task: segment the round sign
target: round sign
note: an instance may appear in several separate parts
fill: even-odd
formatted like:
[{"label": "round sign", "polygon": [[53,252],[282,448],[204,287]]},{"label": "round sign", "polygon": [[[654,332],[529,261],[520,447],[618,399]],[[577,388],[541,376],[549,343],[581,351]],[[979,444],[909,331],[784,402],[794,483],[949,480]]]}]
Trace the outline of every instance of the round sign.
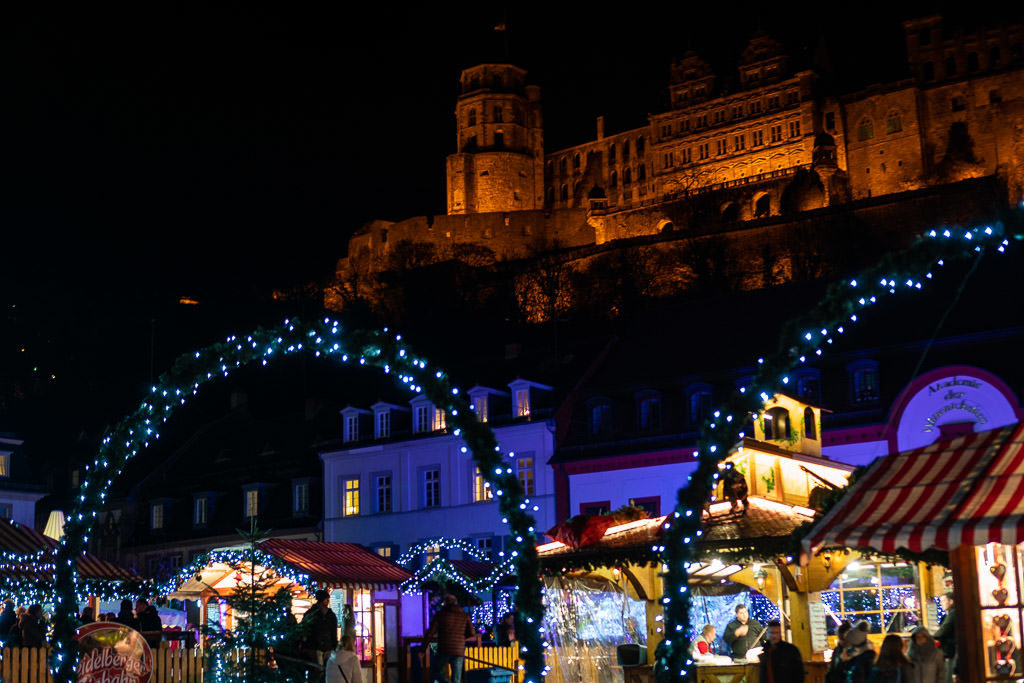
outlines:
[{"label": "round sign", "polygon": [[81,626],[76,633],[81,654],[78,670],[77,683],[149,683],[153,669],[153,657],[151,649],[139,632],[127,626],[113,622],[97,622]]}]

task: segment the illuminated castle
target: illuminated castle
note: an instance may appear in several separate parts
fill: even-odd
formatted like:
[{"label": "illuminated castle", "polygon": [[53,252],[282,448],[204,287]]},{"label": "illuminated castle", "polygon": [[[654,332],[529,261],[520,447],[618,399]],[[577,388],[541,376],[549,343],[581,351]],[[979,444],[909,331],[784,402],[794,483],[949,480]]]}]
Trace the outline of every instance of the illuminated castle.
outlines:
[{"label": "illuminated castle", "polygon": [[1024,188],[1024,26],[1008,26],[972,33],[946,33],[939,16],[904,23],[910,78],[843,95],[822,94],[815,71],[794,71],[779,44],[767,35],[755,35],[741,56],[737,90],[725,90],[707,64],[692,51],[671,67],[668,110],[652,114],[644,127],[606,135],[602,117],[598,117],[596,139],[573,147],[544,153],[539,87],[526,84],[526,71],[508,64],[482,64],[462,71],[456,108],[456,151],[447,158],[447,216],[420,216],[397,222],[373,221],[350,239],[347,257],[338,262],[338,280],[394,267],[396,245],[419,245],[428,251],[426,261],[442,261],[470,253],[477,259],[522,259],[551,248],[606,244],[610,241],[663,234],[682,240],[703,234],[752,230],[831,207],[858,207],[883,197],[902,202],[901,195],[978,178],[994,179],[1010,204],[1020,202]]}]

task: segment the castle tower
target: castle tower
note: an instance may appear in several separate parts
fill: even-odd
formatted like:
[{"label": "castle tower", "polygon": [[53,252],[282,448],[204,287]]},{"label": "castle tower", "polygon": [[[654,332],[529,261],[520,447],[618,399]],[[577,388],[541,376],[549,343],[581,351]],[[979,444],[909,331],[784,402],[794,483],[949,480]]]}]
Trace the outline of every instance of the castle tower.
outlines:
[{"label": "castle tower", "polygon": [[481,64],[462,71],[460,82],[460,94],[456,104],[457,152],[447,157],[447,214],[499,212],[539,209],[543,208],[543,140],[539,87],[525,85],[526,70],[507,64]]}]

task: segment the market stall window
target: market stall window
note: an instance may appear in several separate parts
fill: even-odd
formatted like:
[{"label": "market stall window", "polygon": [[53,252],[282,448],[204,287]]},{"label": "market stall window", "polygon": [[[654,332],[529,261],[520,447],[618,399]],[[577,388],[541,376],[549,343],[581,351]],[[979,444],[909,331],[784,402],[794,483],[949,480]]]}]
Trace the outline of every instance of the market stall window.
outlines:
[{"label": "market stall window", "polygon": [[1024,546],[1015,546],[995,543],[975,547],[980,604],[986,680],[1003,679],[1009,675],[1024,672],[1024,659],[1021,654],[1021,587],[1024,583],[1024,556]]},{"label": "market stall window", "polygon": [[870,624],[872,633],[886,634],[890,633],[907,634],[916,626],[923,625],[920,586],[917,568],[914,564],[876,560],[864,560],[849,564],[827,591],[822,591],[822,601],[825,606],[830,634],[845,619],[854,622],[863,619]]}]

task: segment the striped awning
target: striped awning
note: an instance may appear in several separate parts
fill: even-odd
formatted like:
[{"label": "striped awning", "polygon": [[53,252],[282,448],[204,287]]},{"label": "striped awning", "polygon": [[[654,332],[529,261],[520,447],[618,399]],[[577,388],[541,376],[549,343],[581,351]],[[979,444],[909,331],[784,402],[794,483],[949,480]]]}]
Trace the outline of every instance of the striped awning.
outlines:
[{"label": "striped awning", "polygon": [[871,549],[884,553],[904,549],[917,552],[933,549],[949,551],[962,544],[979,545],[991,542],[1014,544],[1024,542],[1024,426],[1018,424],[986,432],[974,433],[904,453],[878,458],[840,501],[812,530],[803,543],[808,550],[815,552],[824,547],[840,546]]},{"label": "striped awning", "polygon": [[[0,551],[25,555],[41,553],[42,562],[29,564],[23,563],[5,562],[0,568],[0,574],[26,581],[53,581],[54,572],[52,565],[60,542],[46,536],[32,528],[7,519],[0,517]],[[78,560],[78,571],[82,579],[117,581],[140,583],[144,580],[132,571],[117,566],[85,552]]]},{"label": "striped awning", "polygon": [[354,588],[374,590],[394,589],[402,582],[410,578],[411,574],[395,564],[357,544],[324,542],[286,539],[269,539],[260,543],[260,549],[274,556],[307,575],[322,588]]}]

